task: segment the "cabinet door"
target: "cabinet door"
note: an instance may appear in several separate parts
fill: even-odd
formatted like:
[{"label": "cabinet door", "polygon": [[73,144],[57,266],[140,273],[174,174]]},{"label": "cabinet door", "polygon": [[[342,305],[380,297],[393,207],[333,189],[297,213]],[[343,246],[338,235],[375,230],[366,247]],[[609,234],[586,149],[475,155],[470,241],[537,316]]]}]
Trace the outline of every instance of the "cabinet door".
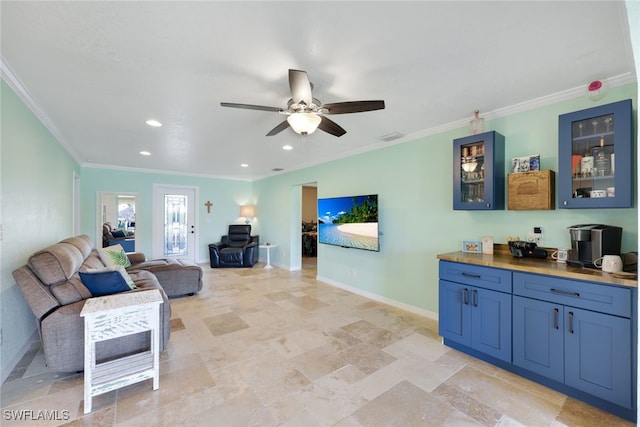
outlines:
[{"label": "cabinet door", "polygon": [[595,107],[559,116],[559,138],[558,207],[563,208],[623,208],[632,206],[632,183],[631,174],[633,169],[632,142],[632,103],[630,99]]},{"label": "cabinet door", "polygon": [[454,185],[453,194],[453,210],[495,210],[504,209],[504,176],[505,172],[504,157],[504,136],[494,131],[454,139],[453,172],[453,181]]},{"label": "cabinet door", "polygon": [[472,348],[499,359],[509,362],[511,362],[511,295],[499,292],[474,287],[471,291],[471,319],[472,325],[471,329],[472,343]]},{"label": "cabinet door", "polygon": [[564,382],[563,321],[563,306],[533,299],[513,296],[513,364],[560,382]]},{"label": "cabinet door", "polygon": [[632,385],[631,348],[631,319],[628,319],[569,307],[565,307],[565,383],[570,386],[619,405],[626,408],[631,408]]},{"label": "cabinet door", "polygon": [[448,281],[439,280],[439,334],[443,337],[467,346],[471,347],[471,315],[469,299],[471,291],[471,287]]}]

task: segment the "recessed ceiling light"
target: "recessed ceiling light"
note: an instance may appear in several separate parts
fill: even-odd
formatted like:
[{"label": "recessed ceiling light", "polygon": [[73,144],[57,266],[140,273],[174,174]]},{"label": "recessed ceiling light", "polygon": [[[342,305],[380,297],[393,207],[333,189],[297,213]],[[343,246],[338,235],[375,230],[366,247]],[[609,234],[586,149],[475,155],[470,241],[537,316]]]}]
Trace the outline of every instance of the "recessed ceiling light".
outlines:
[{"label": "recessed ceiling light", "polygon": [[162,125],[163,124],[158,121],[153,119],[150,119],[145,122],[145,123],[150,126],[155,127],[161,127]]},{"label": "recessed ceiling light", "polygon": [[405,136],[405,135],[399,132],[393,132],[388,134],[387,134],[380,137],[379,139],[387,142],[391,142],[391,141],[399,139]]},{"label": "recessed ceiling light", "polygon": [[281,148],[284,150],[291,150],[294,148],[290,145],[285,145]]},{"label": "recessed ceiling light", "polygon": [[246,168],[249,166],[248,164],[244,163],[240,165],[241,167]]},{"label": "recessed ceiling light", "polygon": [[144,156],[150,156],[151,154],[150,152],[146,151],[140,151],[140,154]]}]

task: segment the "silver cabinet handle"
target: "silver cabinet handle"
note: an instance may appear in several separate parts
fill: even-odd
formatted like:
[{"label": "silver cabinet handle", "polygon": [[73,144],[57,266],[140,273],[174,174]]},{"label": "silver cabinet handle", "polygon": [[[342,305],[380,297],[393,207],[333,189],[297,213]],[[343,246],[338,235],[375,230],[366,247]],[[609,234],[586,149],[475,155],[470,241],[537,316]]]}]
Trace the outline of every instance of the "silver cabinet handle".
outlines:
[{"label": "silver cabinet handle", "polygon": [[551,287],[550,292],[559,294],[572,297],[580,297],[580,294],[576,292],[572,292],[560,290],[554,289],[556,288],[552,288]]},{"label": "silver cabinet handle", "polygon": [[477,299],[477,294],[478,294],[477,290],[473,290],[472,293],[472,303],[473,307],[477,307],[478,306]]},{"label": "silver cabinet handle", "polygon": [[464,288],[463,293],[463,303],[464,305],[468,305],[468,289],[466,288]]},{"label": "silver cabinet handle", "polygon": [[573,334],[574,333],[573,324],[573,320],[574,314],[573,312],[569,312],[568,314],[569,332],[569,333]]},{"label": "silver cabinet handle", "polygon": [[554,308],[554,320],[553,318],[554,325],[554,329],[558,330],[559,328],[558,320],[559,310],[558,308]]},{"label": "silver cabinet handle", "polygon": [[481,279],[481,275],[477,274],[473,274],[464,272],[462,272],[462,276],[470,278],[479,279]]}]

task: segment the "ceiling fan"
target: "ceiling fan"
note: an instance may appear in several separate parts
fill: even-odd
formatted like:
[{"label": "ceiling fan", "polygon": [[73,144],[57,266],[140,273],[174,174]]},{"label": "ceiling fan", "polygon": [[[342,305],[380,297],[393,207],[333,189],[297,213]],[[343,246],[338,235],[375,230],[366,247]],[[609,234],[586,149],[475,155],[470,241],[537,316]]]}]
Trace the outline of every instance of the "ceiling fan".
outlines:
[{"label": "ceiling fan", "polygon": [[285,108],[246,104],[221,102],[221,107],[228,107],[275,112],[288,116],[285,120],[272,129],[266,136],[273,136],[290,127],[297,133],[303,135],[312,134],[317,128],[337,137],[344,135],[347,131],[333,121],[326,117],[326,115],[344,114],[385,109],[384,100],[355,101],[324,104],[312,96],[312,86],[305,71],[289,69],[289,81],[291,96]]}]

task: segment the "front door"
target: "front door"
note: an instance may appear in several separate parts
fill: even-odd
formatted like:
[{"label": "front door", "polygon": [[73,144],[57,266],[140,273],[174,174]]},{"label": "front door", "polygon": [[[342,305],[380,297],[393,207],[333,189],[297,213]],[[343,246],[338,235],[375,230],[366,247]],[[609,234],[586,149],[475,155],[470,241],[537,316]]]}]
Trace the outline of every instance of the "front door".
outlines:
[{"label": "front door", "polygon": [[196,230],[197,226],[196,209],[195,210],[197,193],[196,188],[190,187],[179,187],[155,185],[154,189],[153,212],[154,221],[153,244],[153,258],[170,258],[185,259],[195,262],[196,258],[197,236]]}]

